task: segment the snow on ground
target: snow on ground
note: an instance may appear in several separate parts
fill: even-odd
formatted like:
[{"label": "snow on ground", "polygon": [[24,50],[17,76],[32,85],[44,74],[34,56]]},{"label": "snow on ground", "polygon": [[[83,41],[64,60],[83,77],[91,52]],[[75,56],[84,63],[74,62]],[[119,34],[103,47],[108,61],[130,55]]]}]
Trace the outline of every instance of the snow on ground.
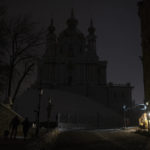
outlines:
[{"label": "snow on ground", "polygon": [[[66,113],[82,117],[88,116],[93,118],[94,115],[96,118],[98,113],[101,118],[111,118],[109,119],[116,118],[120,118],[120,114],[115,113],[113,110],[109,109],[105,106],[91,99],[84,96],[82,96],[78,94],[74,94],[69,92],[57,90],[49,89],[45,89],[41,100],[41,116],[40,120],[45,121],[47,120],[47,107],[49,98],[51,97],[52,103],[52,115],[54,120],[56,118],[54,117],[58,112],[64,114]],[[39,91],[38,91],[35,89],[28,89],[23,95],[17,99],[16,104],[16,109],[20,114],[24,116],[28,116],[30,120],[35,120],[35,115],[34,110],[36,110],[38,105],[39,95]]]}]

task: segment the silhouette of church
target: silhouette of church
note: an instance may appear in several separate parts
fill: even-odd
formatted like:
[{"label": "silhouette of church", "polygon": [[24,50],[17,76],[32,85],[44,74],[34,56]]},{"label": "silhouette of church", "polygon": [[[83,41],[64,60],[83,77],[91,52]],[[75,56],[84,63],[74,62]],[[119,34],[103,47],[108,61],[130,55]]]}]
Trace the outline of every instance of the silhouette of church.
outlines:
[{"label": "silhouette of church", "polygon": [[88,29],[88,34],[86,37],[78,28],[78,20],[75,18],[73,10],[72,10],[70,18],[67,21],[67,28],[58,35],[56,35],[55,30],[53,19],[52,18],[51,23],[48,29],[47,39],[46,46],[46,50],[40,63],[39,62],[38,79],[38,84],[44,89],[57,89],[74,93],[86,96],[98,102],[114,109],[117,111],[121,110],[123,105],[128,105],[126,106],[131,107],[132,103],[132,87],[129,82],[124,85],[116,85],[112,83],[107,83],[107,75],[106,71],[107,65],[107,61],[100,60],[97,54],[96,43],[96,39],[97,37],[95,33],[95,28],[91,19],[90,25]]},{"label": "silhouette of church", "polygon": [[[55,32],[55,28],[53,20],[51,20],[51,23],[48,29],[47,37],[46,48],[45,52],[42,58],[38,63],[38,72],[37,81],[32,88],[29,89],[21,96],[15,101],[15,108],[20,115],[27,117],[31,120],[36,120],[37,116],[35,112],[40,111],[39,115],[40,121],[47,121],[48,113],[48,105],[51,101],[51,108],[50,121],[55,121],[57,116],[58,123],[58,127],[63,128],[79,128],[109,128],[118,127],[122,126],[123,119],[122,114],[123,105],[132,106],[132,86],[128,83],[115,85],[117,84],[109,83],[108,84],[106,76],[107,62],[100,60],[97,54],[96,49],[96,37],[95,30],[92,20],[88,29],[88,34],[86,37],[78,28],[78,21],[75,17],[72,10],[70,18],[67,21],[67,28],[58,35],[57,36]],[[43,88],[43,94],[39,93]]]}]

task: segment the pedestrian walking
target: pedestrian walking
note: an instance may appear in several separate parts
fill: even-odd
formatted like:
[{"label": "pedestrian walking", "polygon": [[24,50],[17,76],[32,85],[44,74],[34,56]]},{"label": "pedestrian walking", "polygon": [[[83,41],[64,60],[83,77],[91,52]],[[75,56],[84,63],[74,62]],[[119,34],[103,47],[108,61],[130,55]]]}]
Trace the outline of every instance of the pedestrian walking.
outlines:
[{"label": "pedestrian walking", "polygon": [[15,139],[17,134],[18,126],[20,123],[20,121],[17,115],[11,120],[11,121],[9,125],[10,134],[10,138],[14,138]]},{"label": "pedestrian walking", "polygon": [[23,122],[22,121],[23,129],[24,139],[26,139],[28,135],[29,127],[30,129],[30,124],[28,119],[27,116]]}]

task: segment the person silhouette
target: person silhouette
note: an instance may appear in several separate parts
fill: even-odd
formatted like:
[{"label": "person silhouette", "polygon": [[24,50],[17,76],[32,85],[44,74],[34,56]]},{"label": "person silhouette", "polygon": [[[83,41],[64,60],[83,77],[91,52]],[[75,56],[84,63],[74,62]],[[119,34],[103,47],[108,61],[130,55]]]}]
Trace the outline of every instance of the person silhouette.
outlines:
[{"label": "person silhouette", "polygon": [[26,139],[26,137],[27,137],[30,126],[30,124],[27,117],[26,117],[24,121],[22,122],[23,128],[24,139]]},{"label": "person silhouette", "polygon": [[9,133],[9,131],[8,130],[4,130],[4,131],[3,135],[4,139],[8,139]]},{"label": "person silhouette", "polygon": [[10,138],[14,138],[15,139],[17,134],[18,126],[20,123],[20,121],[17,115],[11,120],[11,121],[9,125],[10,133]]}]

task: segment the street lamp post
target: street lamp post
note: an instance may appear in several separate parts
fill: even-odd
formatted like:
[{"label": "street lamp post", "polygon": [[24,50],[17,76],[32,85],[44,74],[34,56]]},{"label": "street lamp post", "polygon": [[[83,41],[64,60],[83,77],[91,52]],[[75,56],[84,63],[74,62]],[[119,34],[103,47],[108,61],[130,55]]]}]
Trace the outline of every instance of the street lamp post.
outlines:
[{"label": "street lamp post", "polygon": [[123,105],[123,127],[126,128],[126,114],[127,106],[125,105]]},{"label": "street lamp post", "polygon": [[37,137],[39,135],[40,121],[40,114],[41,104],[41,100],[43,93],[43,89],[40,89],[39,98],[38,104],[37,117],[37,122],[36,133]]},{"label": "street lamp post", "polygon": [[50,119],[51,112],[52,106],[52,101],[50,96],[48,103],[47,110],[47,120],[48,118],[47,124],[48,122],[47,127],[48,132],[49,131]]},{"label": "street lamp post", "polygon": [[146,110],[147,117],[148,127],[148,133],[150,131],[149,124],[150,117],[149,106],[149,102],[146,102],[147,109]]}]

